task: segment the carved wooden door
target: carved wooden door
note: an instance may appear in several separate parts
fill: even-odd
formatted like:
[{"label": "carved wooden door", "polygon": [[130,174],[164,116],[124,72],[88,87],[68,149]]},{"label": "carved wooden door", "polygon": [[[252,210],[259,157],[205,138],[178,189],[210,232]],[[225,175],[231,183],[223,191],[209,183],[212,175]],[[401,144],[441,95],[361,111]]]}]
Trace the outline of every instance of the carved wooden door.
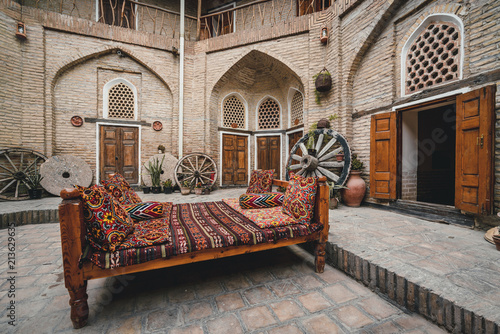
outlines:
[{"label": "carved wooden door", "polygon": [[100,179],[107,179],[109,174],[118,173],[122,175],[131,184],[138,184],[138,128],[132,127],[106,126],[100,126]]},{"label": "carved wooden door", "polygon": [[265,170],[274,169],[275,171],[272,177],[279,179],[281,174],[280,171],[281,166],[280,165],[281,143],[280,136],[264,136],[260,137],[257,137],[257,168]]},{"label": "carved wooden door", "polygon": [[493,189],[492,185],[493,175],[493,165],[492,161],[493,153],[493,133],[495,96],[496,86],[490,86],[457,96],[456,103],[456,153],[455,196],[455,206],[462,210],[475,213],[491,213],[493,206]]},{"label": "carved wooden door", "polygon": [[[288,149],[289,154],[295,144],[301,139],[303,135],[303,131],[299,131],[294,133],[288,134],[288,140],[289,142]],[[302,152],[301,150],[297,150],[295,154],[302,156]]]},{"label": "carved wooden door", "polygon": [[371,122],[370,165],[370,196],[374,198],[385,199],[396,199],[397,193],[397,170],[398,166],[397,153],[397,133],[396,112],[391,112],[372,116]]},{"label": "carved wooden door", "polygon": [[235,135],[223,134],[222,141],[222,181],[223,185],[244,185],[248,184],[248,137]]}]

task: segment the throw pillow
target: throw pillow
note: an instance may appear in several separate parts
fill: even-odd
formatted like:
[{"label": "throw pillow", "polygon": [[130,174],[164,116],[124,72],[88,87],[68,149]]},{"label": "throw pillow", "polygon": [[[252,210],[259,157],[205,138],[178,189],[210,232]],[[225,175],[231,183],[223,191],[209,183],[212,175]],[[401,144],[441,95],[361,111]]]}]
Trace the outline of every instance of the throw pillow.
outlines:
[{"label": "throw pillow", "polygon": [[125,179],[124,177],[119,174],[115,174],[108,180],[102,180],[101,182],[108,192],[114,196],[118,200],[120,204],[128,204],[141,203],[142,201],[140,198]]},{"label": "throw pillow", "polygon": [[239,203],[241,208],[246,209],[254,209],[269,208],[283,205],[284,195],[285,194],[276,192],[271,193],[255,194],[242,194],[239,198]]},{"label": "throw pillow", "polygon": [[108,193],[102,186],[96,185],[88,188],[76,186],[79,191],[84,203],[83,209],[84,213],[84,217],[87,227],[87,239],[92,247],[98,250],[113,252],[117,246],[121,244],[128,234],[132,233],[134,229],[133,221],[127,213],[113,196]]},{"label": "throw pillow", "polygon": [[283,212],[289,215],[296,220],[297,223],[304,224],[309,224],[313,217],[314,213],[314,208],[318,181],[316,177],[309,177],[305,178],[299,175],[294,174],[290,174],[290,180],[284,197],[283,206]]},{"label": "throw pillow", "polygon": [[272,184],[274,170],[252,170],[249,186],[247,189],[246,193],[266,193],[272,191]]},{"label": "throw pillow", "polygon": [[163,216],[163,204],[158,202],[143,202],[139,203],[121,205],[134,221],[148,220],[150,219],[159,218]]}]

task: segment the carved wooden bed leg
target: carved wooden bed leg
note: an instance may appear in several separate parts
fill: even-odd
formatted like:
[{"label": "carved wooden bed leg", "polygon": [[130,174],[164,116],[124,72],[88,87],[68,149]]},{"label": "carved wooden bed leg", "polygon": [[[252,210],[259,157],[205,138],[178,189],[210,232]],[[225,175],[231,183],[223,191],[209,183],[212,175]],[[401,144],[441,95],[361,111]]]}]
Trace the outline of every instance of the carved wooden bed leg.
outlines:
[{"label": "carved wooden bed leg", "polygon": [[326,255],[325,247],[326,243],[322,242],[316,241],[315,250],[315,271],[318,273],[322,273],[324,272],[325,262],[325,253]]},{"label": "carved wooden bed leg", "polygon": [[87,322],[89,313],[88,303],[87,302],[88,296],[86,292],[87,288],[87,281],[84,281],[83,286],[80,287],[74,290],[68,287],[68,291],[70,295],[70,299],[69,303],[71,307],[71,313],[70,317],[72,322],[75,329],[81,328],[85,326]]}]

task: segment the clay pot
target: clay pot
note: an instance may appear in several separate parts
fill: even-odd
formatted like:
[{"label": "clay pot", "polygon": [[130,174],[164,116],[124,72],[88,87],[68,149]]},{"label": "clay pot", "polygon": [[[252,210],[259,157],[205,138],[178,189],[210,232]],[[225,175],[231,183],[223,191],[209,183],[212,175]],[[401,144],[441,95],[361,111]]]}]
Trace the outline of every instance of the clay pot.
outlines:
[{"label": "clay pot", "polygon": [[495,244],[497,250],[500,251],[500,235],[493,235],[492,238]]},{"label": "clay pot", "polygon": [[344,154],[338,154],[336,155],[336,159],[339,163],[340,162],[344,160]]},{"label": "clay pot", "polygon": [[342,189],[342,196],[344,203],[348,206],[355,207],[359,207],[364,197],[366,190],[366,185],[365,181],[361,177],[361,171],[351,171],[350,176],[346,184],[347,189]]},{"label": "clay pot", "polygon": [[201,188],[195,188],[194,190],[196,195],[202,195],[203,189]]},{"label": "clay pot", "polygon": [[329,208],[330,210],[337,209],[338,207],[338,202],[337,198],[333,197],[331,199],[330,197]]},{"label": "clay pot", "polygon": [[332,86],[332,79],[330,74],[328,74],[326,68],[324,68],[318,75],[315,81],[315,86],[317,91],[320,92],[326,92],[330,90]]},{"label": "clay pot", "polygon": [[184,195],[189,195],[191,190],[190,188],[186,187],[181,187],[180,190],[181,190],[181,194]]}]

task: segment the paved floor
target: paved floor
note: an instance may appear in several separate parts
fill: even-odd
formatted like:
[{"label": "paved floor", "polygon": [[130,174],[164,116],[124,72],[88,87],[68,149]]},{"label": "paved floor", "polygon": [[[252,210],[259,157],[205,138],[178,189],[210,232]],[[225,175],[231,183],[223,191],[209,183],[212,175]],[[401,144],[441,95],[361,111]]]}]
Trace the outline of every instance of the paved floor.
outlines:
[{"label": "paved floor", "polygon": [[[253,254],[112,278],[89,281],[89,297],[90,317],[88,326],[78,331],[72,329],[69,314],[68,296],[62,277],[62,264],[58,224],[41,224],[15,227],[15,268],[8,268],[8,230],[0,230],[0,269],[3,281],[0,285],[0,328],[1,332],[38,333],[69,332],[82,333],[232,333],[443,333],[442,329],[426,321],[420,316],[401,309],[343,273],[327,265],[324,274],[314,274],[312,256],[297,246]],[[174,202],[208,200],[233,197],[241,193],[241,189],[218,190],[209,196],[145,195],[143,199],[169,200]],[[345,208],[331,212],[333,234],[345,229],[336,218],[342,212],[345,216],[359,211]],[[40,200],[36,206],[43,209],[53,208],[60,201],[50,198]],[[15,301],[15,328],[8,324],[10,311],[6,308]],[[20,208],[32,207],[30,202],[14,203]],[[0,207],[3,211],[11,203],[2,202]],[[353,222],[345,218],[346,225]],[[13,297],[8,289],[15,290]],[[15,280],[9,281],[10,276],[15,276]]]}]

